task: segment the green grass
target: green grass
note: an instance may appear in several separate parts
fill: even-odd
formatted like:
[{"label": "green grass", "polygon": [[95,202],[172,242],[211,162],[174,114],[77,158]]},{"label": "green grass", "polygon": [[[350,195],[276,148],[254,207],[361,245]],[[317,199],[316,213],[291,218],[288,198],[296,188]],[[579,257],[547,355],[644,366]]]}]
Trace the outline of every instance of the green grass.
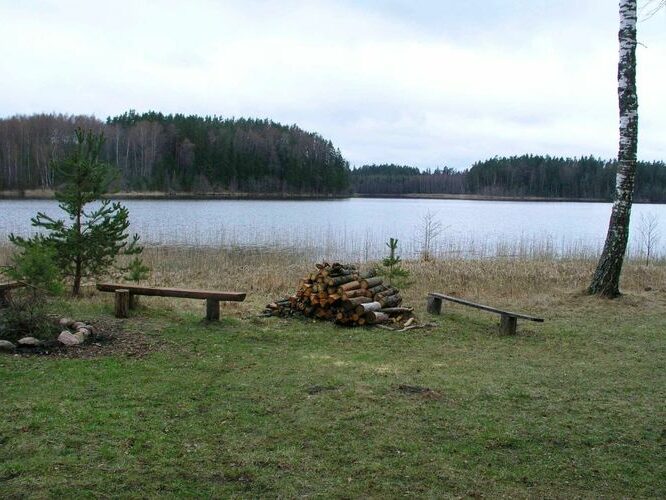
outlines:
[{"label": "green grass", "polygon": [[[552,312],[544,324],[519,323],[519,335],[509,339],[494,335],[497,317],[459,306],[437,320],[437,328],[398,333],[375,329],[342,329],[329,324],[277,319],[225,319],[219,324],[205,325],[197,315],[142,309],[126,328],[141,331],[165,346],[143,358],[116,356],[85,360],[0,355],[0,497],[73,497],[304,496],[327,497],[465,496],[558,497],[665,497],[666,486],[664,406],[666,382],[664,359],[666,315],[624,300],[613,303],[588,299]],[[86,314],[106,314],[109,307],[78,304],[72,308]],[[400,390],[403,385],[429,388],[421,394]]]}]

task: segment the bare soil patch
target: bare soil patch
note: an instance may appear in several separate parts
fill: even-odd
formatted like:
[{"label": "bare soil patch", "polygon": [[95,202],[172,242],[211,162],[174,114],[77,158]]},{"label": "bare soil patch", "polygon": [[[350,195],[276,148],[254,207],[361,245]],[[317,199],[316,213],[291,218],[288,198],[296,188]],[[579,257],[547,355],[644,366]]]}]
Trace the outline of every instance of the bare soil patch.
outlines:
[{"label": "bare soil patch", "polygon": [[122,356],[134,358],[142,358],[152,352],[159,350],[161,346],[157,340],[148,336],[140,330],[130,328],[124,321],[111,318],[101,318],[91,322],[95,327],[94,337],[84,344],[73,346],[66,346],[55,340],[44,341],[42,345],[34,347],[22,346],[18,345],[15,354],[26,356],[48,356],[72,359],[89,359],[110,356]]}]

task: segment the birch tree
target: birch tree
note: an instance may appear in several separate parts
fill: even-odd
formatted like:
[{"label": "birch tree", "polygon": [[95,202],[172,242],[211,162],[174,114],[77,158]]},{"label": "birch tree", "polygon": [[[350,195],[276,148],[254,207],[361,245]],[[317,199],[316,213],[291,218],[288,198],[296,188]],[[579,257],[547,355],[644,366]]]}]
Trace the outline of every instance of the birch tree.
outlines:
[{"label": "birch tree", "polygon": [[615,196],[604,248],[588,290],[589,293],[611,298],[619,296],[619,281],[629,235],[629,226],[634,187],[637,157],[638,131],[638,103],[636,85],[637,5],[637,0],[619,0],[620,27],[618,35],[619,43],[618,84],[619,121],[619,144]]}]

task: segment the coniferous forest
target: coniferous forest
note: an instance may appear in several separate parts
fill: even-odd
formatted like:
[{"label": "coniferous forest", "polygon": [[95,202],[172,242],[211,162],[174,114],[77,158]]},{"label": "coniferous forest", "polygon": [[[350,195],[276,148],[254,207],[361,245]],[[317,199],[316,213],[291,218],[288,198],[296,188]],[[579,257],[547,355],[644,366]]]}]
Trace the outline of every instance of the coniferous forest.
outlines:
[{"label": "coniferous forest", "polygon": [[[615,186],[616,162],[591,157],[571,158],[531,155],[497,157],[475,163],[469,169],[458,171],[449,168],[421,171],[415,167],[392,165],[368,165],[352,171],[352,188],[355,193],[372,195],[385,194],[400,195],[409,193],[420,194],[465,194],[487,196],[526,198],[530,197],[611,201]],[[666,162],[653,162],[638,162],[634,200],[641,202],[666,203]]]},{"label": "coniferous forest", "polygon": [[[124,191],[162,191],[168,193],[201,193],[222,192],[321,195],[343,195],[355,193],[360,195],[451,194],[525,198],[530,197],[597,200],[610,200],[614,189],[616,166],[614,162],[592,157],[571,158],[531,155],[493,158],[478,162],[463,171],[445,167],[422,171],[415,167],[389,164],[365,165],[353,170],[334,144],[315,133],[307,132],[294,125],[286,126],[269,120],[170,115],[155,112],[139,113],[131,111],[102,121],[93,117],[50,114],[12,117],[0,120],[0,191],[40,189],[52,189],[58,185],[58,172],[52,168],[53,161],[65,157],[74,146],[74,130],[79,127],[103,133],[106,139],[101,158],[117,167],[119,175],[115,188]],[[660,161],[638,163],[635,201],[666,203],[666,164]]]},{"label": "coniferous forest", "polygon": [[294,125],[286,126],[267,120],[243,119],[174,115],[151,112],[140,114],[131,111],[103,122],[92,117],[46,114],[14,117],[0,120],[0,190],[17,189],[52,188],[58,184],[58,173],[51,168],[51,160],[65,157],[74,145],[74,129],[81,127],[104,133],[105,139],[101,159],[117,167],[120,173],[117,188],[125,191],[208,192],[214,191],[321,194],[346,192],[349,185],[349,167],[339,151],[317,134],[306,132]]}]

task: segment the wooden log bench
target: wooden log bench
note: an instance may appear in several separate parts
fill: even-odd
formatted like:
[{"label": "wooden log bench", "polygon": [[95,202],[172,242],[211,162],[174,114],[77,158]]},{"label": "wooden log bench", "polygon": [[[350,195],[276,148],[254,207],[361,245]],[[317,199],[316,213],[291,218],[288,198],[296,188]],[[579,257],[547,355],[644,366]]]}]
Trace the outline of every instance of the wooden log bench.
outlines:
[{"label": "wooden log bench", "polygon": [[501,335],[515,335],[516,331],[517,319],[522,319],[537,322],[544,322],[545,319],[499,309],[485,305],[472,302],[460,298],[437,293],[430,293],[428,296],[427,307],[427,311],[432,314],[441,314],[442,306],[442,301],[446,300],[452,302],[472,307],[489,312],[500,314],[500,320],[499,331]]},{"label": "wooden log bench", "polygon": [[246,297],[246,293],[238,292],[229,292],[173,288],[152,287],[124,284],[102,283],[97,283],[97,290],[104,292],[115,292],[115,313],[116,317],[127,317],[129,309],[133,308],[135,303],[134,296],[154,296],[199,299],[206,299],[206,320],[213,321],[219,320],[220,312],[220,301],[231,301],[240,302],[244,301]]},{"label": "wooden log bench", "polygon": [[8,282],[6,283],[0,283],[0,307],[7,307],[9,303],[10,295],[12,289],[20,288],[24,286],[24,284],[20,282]]}]

